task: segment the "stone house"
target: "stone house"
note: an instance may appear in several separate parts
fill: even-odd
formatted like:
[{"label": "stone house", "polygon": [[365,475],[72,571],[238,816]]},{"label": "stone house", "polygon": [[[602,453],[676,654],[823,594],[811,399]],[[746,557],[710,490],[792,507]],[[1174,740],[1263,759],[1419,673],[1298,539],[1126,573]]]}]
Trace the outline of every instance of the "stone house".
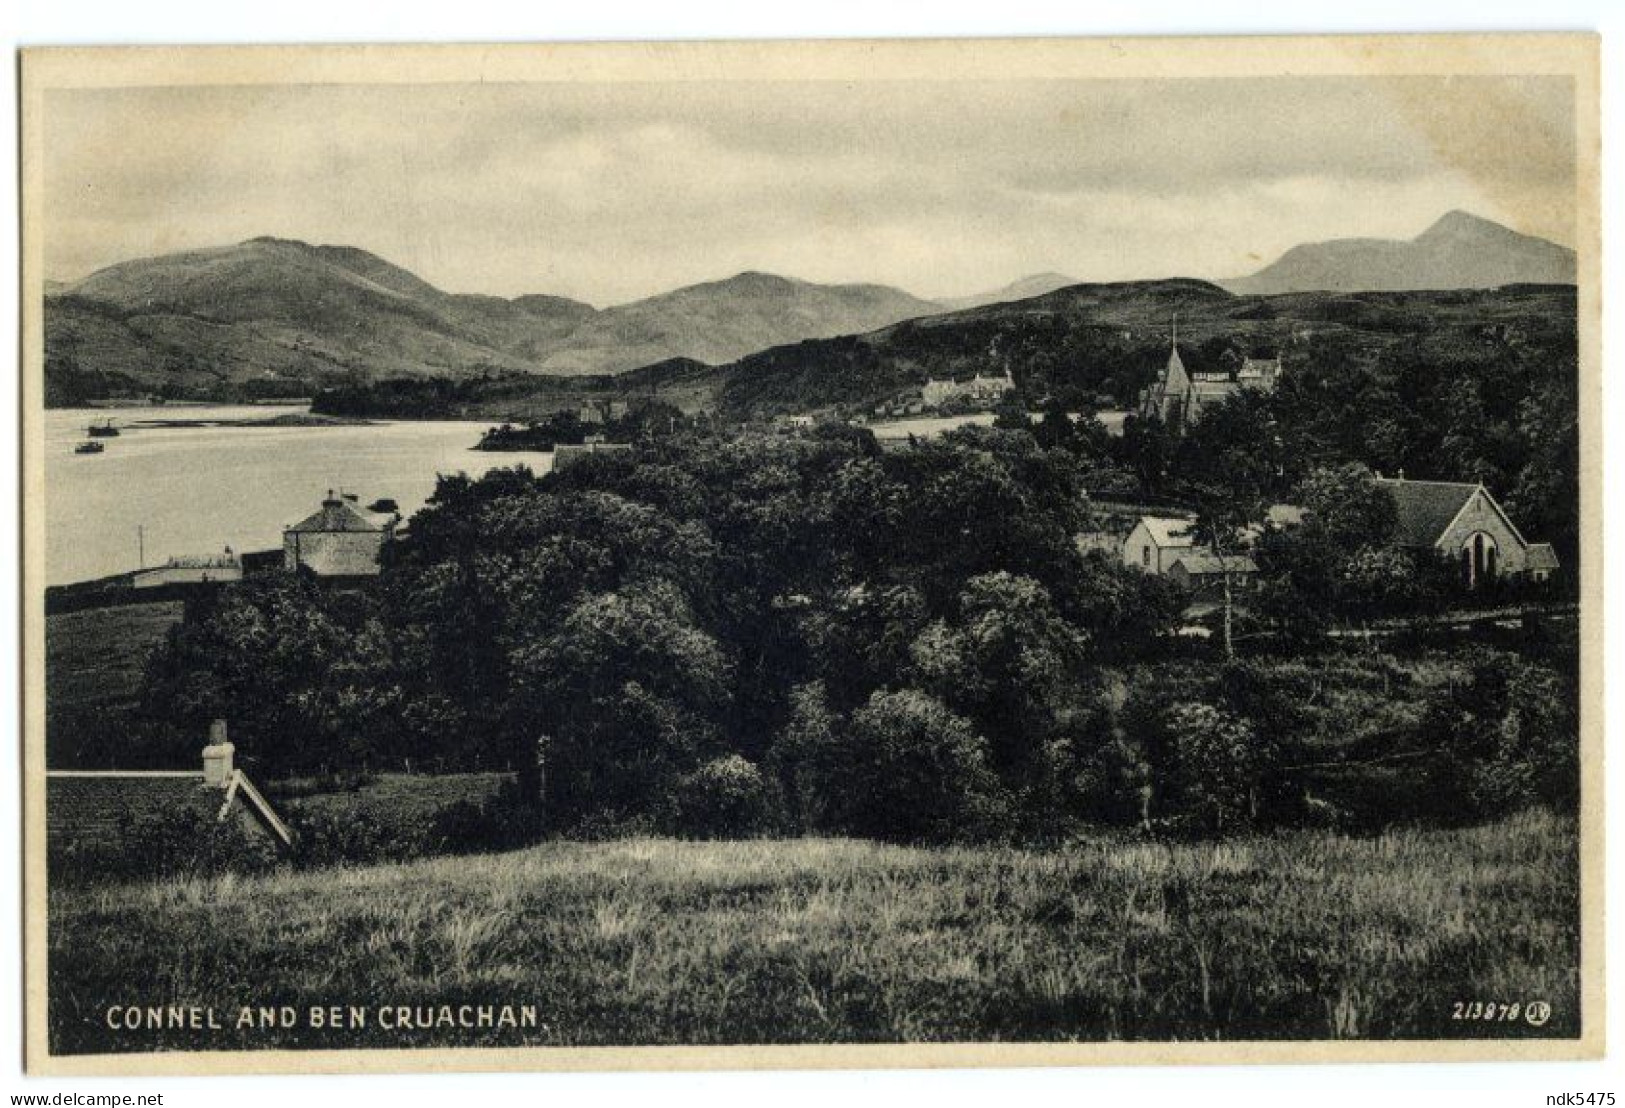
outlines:
[{"label": "stone house", "polygon": [[322,577],[372,576],[379,574],[383,549],[394,541],[400,517],[398,512],[376,512],[362,508],[354,494],[337,494],[330,490],[319,511],[284,531],[284,568],[291,572],[305,570]]},{"label": "stone house", "polygon": [[951,378],[939,380],[930,378],[921,389],[921,401],[925,407],[938,408],[950,402],[963,401],[978,407],[993,406],[1007,392],[1014,390],[1015,384],[1007,369],[1000,377],[984,377],[978,371],[970,381],[961,382]]},{"label": "stone house", "polygon": [[[1198,591],[1221,582],[1228,575],[1235,584],[1238,578],[1249,578],[1258,573],[1258,566],[1249,553],[1240,550],[1220,556],[1208,545],[1198,543],[1192,533],[1193,521],[1187,517],[1142,516],[1121,544],[1123,563],[1151,574],[1168,576],[1187,588]],[[1249,547],[1257,537],[1257,530],[1243,537]]]}]

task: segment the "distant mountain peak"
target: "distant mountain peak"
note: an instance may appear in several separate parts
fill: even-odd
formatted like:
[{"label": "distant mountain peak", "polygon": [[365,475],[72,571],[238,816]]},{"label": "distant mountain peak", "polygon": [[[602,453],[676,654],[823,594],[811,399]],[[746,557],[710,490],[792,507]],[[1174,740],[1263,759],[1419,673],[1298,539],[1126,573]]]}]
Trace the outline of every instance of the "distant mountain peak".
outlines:
[{"label": "distant mountain peak", "polygon": [[312,244],[302,240],[266,235],[247,239],[238,245],[243,246],[272,246],[289,247],[306,250],[313,249]]},{"label": "distant mountain peak", "polygon": [[1294,246],[1273,263],[1250,276],[1222,283],[1234,293],[1261,295],[1313,291],[1394,291],[1499,287],[1512,284],[1574,284],[1575,254],[1561,245],[1517,231],[1464,210],[1450,210],[1414,239],[1338,239]]},{"label": "distant mountain peak", "polygon": [[933,314],[939,306],[886,285],[820,284],[751,269],[722,280],[694,284],[607,309],[586,322],[541,366],[545,372],[560,374],[617,373],[680,357],[711,365],[726,364],[757,351],[791,342],[866,332],[907,319]]},{"label": "distant mountain peak", "polygon": [[959,310],[1010,301],[1028,299],[1079,283],[1075,278],[1058,272],[1047,271],[1021,277],[999,288],[963,297],[951,298],[941,301],[943,306],[951,310]]},{"label": "distant mountain peak", "polygon": [[742,289],[787,290],[802,286],[807,283],[783,275],[757,270],[746,270],[724,279],[694,287],[730,287]]},{"label": "distant mountain peak", "polygon": [[1412,241],[1421,242],[1445,238],[1455,239],[1472,238],[1497,239],[1511,237],[1526,238],[1510,228],[1490,220],[1456,208],[1446,213]]},{"label": "distant mountain peak", "polygon": [[1462,227],[1478,228],[1485,227],[1504,229],[1500,224],[1462,209],[1452,209],[1438,218],[1424,234]]},{"label": "distant mountain peak", "polygon": [[1027,275],[1012,282],[1009,287],[1017,287],[1041,283],[1049,283],[1056,282],[1066,284],[1073,284],[1078,283],[1075,278],[1055,271],[1046,271],[1039,273]]}]

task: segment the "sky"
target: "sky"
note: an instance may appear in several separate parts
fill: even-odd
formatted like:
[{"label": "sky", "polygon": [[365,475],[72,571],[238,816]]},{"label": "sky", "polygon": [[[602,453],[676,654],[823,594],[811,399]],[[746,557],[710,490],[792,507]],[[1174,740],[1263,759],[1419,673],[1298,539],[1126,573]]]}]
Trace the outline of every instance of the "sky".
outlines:
[{"label": "sky", "polygon": [[1565,78],[1255,78],[1195,80],[582,83],[117,88],[50,91],[45,102],[43,205],[47,278],[69,282],[117,261],[272,236],[366,248],[450,292],[568,295],[602,307],[751,269],[822,282],[883,282],[926,297],[966,295],[1049,270],[1085,281],[1187,276],[1214,279],[1250,274],[1297,243],[1351,236],[1409,238],[1458,208],[1573,246],[1575,145],[1572,84]]}]

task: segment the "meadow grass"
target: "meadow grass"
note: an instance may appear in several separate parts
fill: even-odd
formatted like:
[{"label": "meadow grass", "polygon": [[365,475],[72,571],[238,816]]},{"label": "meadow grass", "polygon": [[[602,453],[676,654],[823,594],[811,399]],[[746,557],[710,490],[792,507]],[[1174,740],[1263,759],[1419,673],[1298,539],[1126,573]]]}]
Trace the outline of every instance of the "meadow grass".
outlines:
[{"label": "meadow grass", "polygon": [[366,818],[380,821],[404,835],[416,830],[420,833],[448,808],[459,803],[479,804],[490,801],[512,777],[508,773],[478,772],[442,774],[413,774],[385,772],[350,791],[323,791],[285,796],[274,781],[267,788],[290,813],[319,813],[346,818]]},{"label": "meadow grass", "polygon": [[124,605],[49,615],[46,620],[46,670],[51,712],[100,711],[129,705],[137,695],[150,654],[163,642],[170,628],[181,620],[183,603],[172,601]]},{"label": "meadow grass", "polygon": [[[997,848],[911,849],[850,840],[552,842],[512,853],[385,865],[58,890],[50,899],[50,1024],[54,1050],[64,1053],[182,1048],[928,1041],[1574,1036],[1579,1028],[1576,830],[1572,820],[1527,812],[1486,827],[1394,832],[1366,840],[1310,831],[1221,843],[1175,844],[1099,839],[1052,851]],[[541,1026],[523,1031],[232,1030],[228,1021],[239,1005],[420,1004],[536,1004]],[[102,1020],[110,1004],[212,1005],[228,1025],[224,1031],[109,1032]],[[1452,1020],[1455,1001],[1548,1001],[1554,1016],[1545,1026]]]}]

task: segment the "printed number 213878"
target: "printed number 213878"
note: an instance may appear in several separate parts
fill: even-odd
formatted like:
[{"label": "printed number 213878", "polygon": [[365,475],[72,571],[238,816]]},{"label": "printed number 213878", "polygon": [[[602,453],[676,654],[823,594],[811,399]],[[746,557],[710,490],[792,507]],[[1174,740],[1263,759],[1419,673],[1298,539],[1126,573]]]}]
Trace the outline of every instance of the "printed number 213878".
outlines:
[{"label": "printed number 213878", "polygon": [[1475,1001],[1458,1001],[1454,1003],[1451,1018],[1458,1021],[1509,1022],[1523,1020],[1534,1026],[1539,1026],[1549,1020],[1551,1012],[1550,1005],[1544,1001],[1518,1002]]}]

